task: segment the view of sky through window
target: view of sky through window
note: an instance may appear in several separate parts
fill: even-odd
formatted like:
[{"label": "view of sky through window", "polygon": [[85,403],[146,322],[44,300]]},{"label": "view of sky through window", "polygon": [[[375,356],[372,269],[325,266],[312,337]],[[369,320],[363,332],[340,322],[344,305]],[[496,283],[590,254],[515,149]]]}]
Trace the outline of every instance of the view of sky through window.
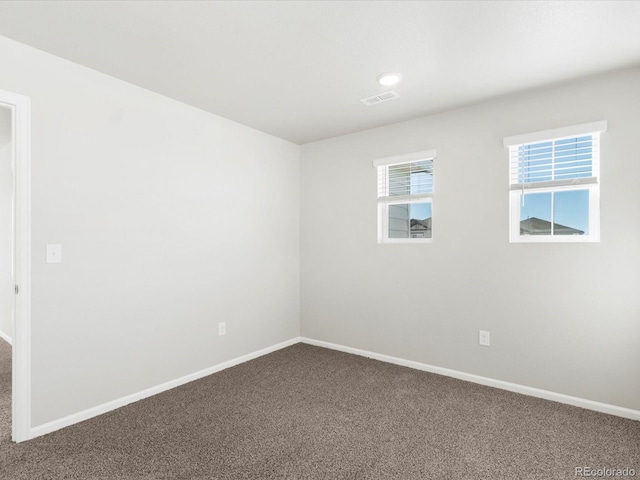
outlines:
[{"label": "view of sky through window", "polygon": [[[574,229],[583,232],[584,235],[589,233],[589,190],[569,190],[565,191],[540,193],[532,193],[524,195],[524,205],[521,204],[520,215],[521,222],[532,218],[536,218]],[[573,232],[575,235],[580,233]],[[552,234],[549,230],[548,234]]]},{"label": "view of sky through window", "polygon": [[[518,183],[529,184],[588,177],[593,175],[592,161],[593,155],[592,137],[589,135],[522,145],[519,154]],[[578,234],[589,234],[589,190],[568,189],[538,193],[524,193],[520,195],[520,210],[521,234],[551,234],[551,224],[555,225],[553,234],[559,235]],[[536,219],[544,221],[533,225]],[[548,222],[546,228],[543,222]],[[562,229],[556,226],[568,227]]]}]

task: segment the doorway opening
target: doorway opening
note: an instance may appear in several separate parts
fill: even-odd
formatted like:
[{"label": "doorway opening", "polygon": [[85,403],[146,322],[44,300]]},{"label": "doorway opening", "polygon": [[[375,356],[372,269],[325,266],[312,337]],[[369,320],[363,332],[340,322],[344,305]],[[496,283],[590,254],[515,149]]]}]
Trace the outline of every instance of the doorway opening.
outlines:
[{"label": "doorway opening", "polygon": [[7,439],[11,434],[11,419],[12,341],[13,333],[15,296],[14,289],[14,189],[13,118],[12,110],[0,104],[0,439]]},{"label": "doorway opening", "polygon": [[12,440],[18,442],[31,438],[30,403],[30,258],[31,252],[30,221],[30,101],[28,97],[0,90],[0,441],[7,440],[10,432]]}]

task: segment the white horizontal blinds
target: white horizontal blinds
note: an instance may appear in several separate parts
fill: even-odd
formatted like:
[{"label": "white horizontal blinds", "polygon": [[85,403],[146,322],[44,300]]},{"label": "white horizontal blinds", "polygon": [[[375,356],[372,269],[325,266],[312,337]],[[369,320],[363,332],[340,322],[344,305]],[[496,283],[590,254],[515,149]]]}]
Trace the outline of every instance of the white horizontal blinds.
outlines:
[{"label": "white horizontal blinds", "polygon": [[405,163],[378,166],[378,200],[397,200],[401,198],[421,198],[430,196],[433,192],[433,159],[424,159]]},{"label": "white horizontal blinds", "polygon": [[521,189],[597,183],[599,150],[599,133],[586,134],[510,146],[510,181],[511,189]]}]

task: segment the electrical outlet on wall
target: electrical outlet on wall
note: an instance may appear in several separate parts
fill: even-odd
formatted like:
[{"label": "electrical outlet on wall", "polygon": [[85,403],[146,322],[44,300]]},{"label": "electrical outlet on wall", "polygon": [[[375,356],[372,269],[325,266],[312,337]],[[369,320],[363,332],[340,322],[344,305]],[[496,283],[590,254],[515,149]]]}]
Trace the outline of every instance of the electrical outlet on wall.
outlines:
[{"label": "electrical outlet on wall", "polygon": [[226,333],[226,322],[219,322],[218,326],[218,330],[219,336],[225,335]]},{"label": "electrical outlet on wall", "polygon": [[488,331],[479,330],[479,344],[483,346],[490,346],[490,332]]},{"label": "electrical outlet on wall", "polygon": [[62,263],[62,248],[61,244],[46,244],[46,263]]}]

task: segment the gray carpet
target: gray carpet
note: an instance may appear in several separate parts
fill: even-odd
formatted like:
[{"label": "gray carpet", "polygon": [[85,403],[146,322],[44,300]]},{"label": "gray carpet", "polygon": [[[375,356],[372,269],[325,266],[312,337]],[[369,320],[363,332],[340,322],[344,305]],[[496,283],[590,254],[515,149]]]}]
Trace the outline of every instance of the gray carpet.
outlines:
[{"label": "gray carpet", "polygon": [[293,346],[32,441],[17,445],[9,442],[9,348],[0,341],[0,479],[107,479],[484,479],[573,479],[575,466],[633,468],[640,479],[640,422],[619,418],[303,344]]}]

